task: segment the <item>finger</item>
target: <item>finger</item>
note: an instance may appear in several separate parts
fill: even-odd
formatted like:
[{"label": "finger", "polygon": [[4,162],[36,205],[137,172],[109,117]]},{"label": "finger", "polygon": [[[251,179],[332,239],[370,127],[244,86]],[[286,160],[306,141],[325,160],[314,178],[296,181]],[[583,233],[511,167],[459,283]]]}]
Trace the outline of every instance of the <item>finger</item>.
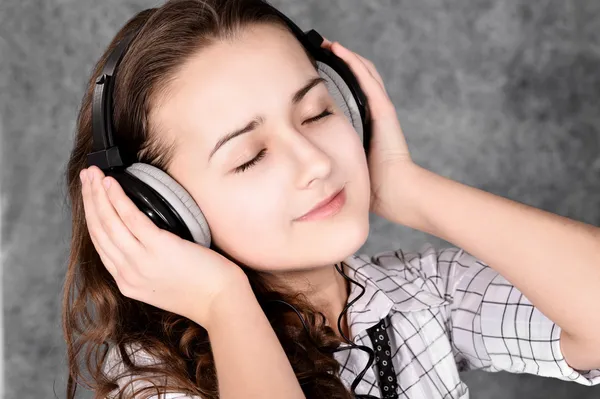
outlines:
[{"label": "finger", "polygon": [[363,63],[367,69],[368,69],[371,74],[379,83],[382,87],[383,90],[385,90],[385,86],[383,82],[383,80],[377,70],[373,62],[365,58],[359,54],[358,53],[354,53]]},{"label": "finger", "polygon": [[98,244],[96,240],[91,236],[90,236],[95,248],[102,263],[107,270],[113,277],[117,282],[118,276],[118,270],[117,268],[110,260]]},{"label": "finger", "polygon": [[93,244],[94,248],[100,259],[105,268],[108,270],[111,275],[116,278],[116,274],[117,270],[114,264],[110,260],[104,252],[93,234],[89,234],[91,240]]},{"label": "finger", "polygon": [[321,45],[321,47],[323,47],[329,49],[331,48],[332,42],[325,38],[322,39],[324,39]]},{"label": "finger", "polygon": [[90,184],[87,177],[82,183],[82,199],[85,217],[88,233],[96,251],[100,257],[104,265],[113,276],[116,277],[117,270],[113,260],[108,257],[104,249],[106,247],[112,245],[105,235],[105,233],[98,227],[98,223],[96,219],[93,202],[91,196]]},{"label": "finger", "polygon": [[371,117],[375,119],[396,113],[394,107],[382,86],[372,75],[366,66],[358,57],[355,53],[344,47],[339,42],[335,42],[332,46],[332,51],[346,62],[357,78],[368,99],[371,112]]},{"label": "finger", "polygon": [[106,191],[109,198],[115,210],[127,228],[144,248],[151,246],[160,233],[160,229],[143,213],[137,207],[125,193],[122,188],[114,178],[109,176],[104,178],[110,184]]},{"label": "finger", "polygon": [[348,49],[346,49],[360,60],[371,75],[375,80],[377,80],[383,90],[385,91],[385,86],[383,82],[383,80],[377,70],[373,62],[367,59],[359,54]]},{"label": "finger", "polygon": [[382,90],[385,92],[385,86],[384,88],[383,82],[379,76],[378,78],[378,74],[374,73],[368,63],[370,62],[355,52],[354,54],[358,59],[365,67],[369,72],[373,79],[375,79],[379,85],[380,85]]},{"label": "finger", "polygon": [[[351,52],[355,55],[360,59],[371,74],[382,86],[383,88],[383,81],[381,77],[377,71],[373,63],[365,58],[354,52]],[[323,43],[322,41],[321,47],[328,48],[326,49],[331,49],[333,42],[329,41],[327,38],[323,38]]]},{"label": "finger", "polygon": [[128,228],[115,210],[102,183],[102,179],[104,175],[100,169],[96,167],[91,167],[88,171],[94,175],[92,185],[92,189],[95,211],[101,224],[109,239],[120,253],[114,257],[125,258],[131,261],[139,258],[144,247],[141,244]]},{"label": "finger", "polygon": [[121,265],[125,264],[125,258],[123,254],[110,238],[99,216],[95,198],[96,194],[94,188],[94,182],[90,181],[92,178],[92,169],[88,167],[88,181],[83,188],[84,201],[86,208],[86,218],[88,222],[88,227],[90,234],[96,242],[96,246],[98,251],[103,253],[105,258],[109,260],[111,264],[115,267],[114,272],[118,273],[117,268]]}]

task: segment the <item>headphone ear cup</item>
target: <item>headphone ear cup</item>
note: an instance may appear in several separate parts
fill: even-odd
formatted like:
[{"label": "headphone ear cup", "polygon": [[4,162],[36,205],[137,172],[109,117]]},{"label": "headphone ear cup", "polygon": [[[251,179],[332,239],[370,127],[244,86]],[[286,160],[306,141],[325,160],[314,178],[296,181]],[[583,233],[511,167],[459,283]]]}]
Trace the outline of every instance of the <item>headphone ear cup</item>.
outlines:
[{"label": "headphone ear cup", "polygon": [[135,163],[125,169],[126,172],[147,185],[162,197],[170,206],[177,216],[186,226],[195,242],[206,247],[210,247],[211,241],[211,233],[207,222],[201,210],[191,196],[181,185],[165,172],[151,165],[142,163]]},{"label": "headphone ear cup", "polygon": [[125,193],[141,212],[147,216],[156,226],[189,241],[193,241],[193,238],[189,230],[183,221],[168,202],[152,188],[134,176],[121,169],[115,169],[106,172],[106,175],[115,178]]},{"label": "headphone ear cup", "polygon": [[320,61],[316,61],[318,74],[325,79],[328,90],[334,99],[339,108],[341,109],[352,124],[354,128],[359,135],[360,139],[364,142],[363,123],[358,106],[351,91],[345,82],[333,68],[326,64]]}]

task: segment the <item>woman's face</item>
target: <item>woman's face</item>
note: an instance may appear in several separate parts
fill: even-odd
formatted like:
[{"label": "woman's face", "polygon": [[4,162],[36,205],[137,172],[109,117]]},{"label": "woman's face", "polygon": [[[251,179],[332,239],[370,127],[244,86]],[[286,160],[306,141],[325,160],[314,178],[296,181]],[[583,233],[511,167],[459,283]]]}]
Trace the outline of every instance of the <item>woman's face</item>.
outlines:
[{"label": "woman's face", "polygon": [[[169,87],[168,93],[153,109],[151,123],[157,124],[167,140],[175,140],[176,148],[168,173],[189,191],[202,210],[209,224],[214,243],[235,259],[257,270],[277,272],[318,267],[338,262],[358,250],[368,237],[370,189],[366,159],[360,138],[328,92],[324,83],[306,85],[319,76],[293,34],[271,25],[255,25],[233,41],[215,44],[203,49],[185,64]],[[304,220],[298,220],[318,204],[343,188],[345,203],[337,213]],[[224,141],[228,134],[246,127],[247,132]],[[311,121],[328,109],[334,114]]]}]

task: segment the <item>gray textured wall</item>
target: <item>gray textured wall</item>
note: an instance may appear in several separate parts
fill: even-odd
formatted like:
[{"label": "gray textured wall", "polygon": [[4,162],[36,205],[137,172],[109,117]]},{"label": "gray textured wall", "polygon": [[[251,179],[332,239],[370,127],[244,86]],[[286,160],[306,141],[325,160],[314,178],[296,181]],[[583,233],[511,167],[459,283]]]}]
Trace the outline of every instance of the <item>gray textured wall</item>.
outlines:
[{"label": "gray textured wall", "polygon": [[[598,188],[600,138],[598,109],[600,96],[600,3],[596,0],[418,0],[408,1],[379,0],[272,0],[303,28],[314,27],[330,39],[337,40],[375,62],[394,101],[415,161],[440,174],[516,200],[599,226],[600,222],[600,194]],[[140,0],[0,0],[0,131],[3,141],[0,173],[4,200],[2,215],[2,246],[4,251],[3,290],[5,398],[39,398],[64,397],[65,371],[64,348],[60,327],[60,293],[67,253],[69,215],[63,205],[62,173],[71,144],[76,114],[90,68],[117,29],[137,10],[160,3]],[[590,398],[600,396],[600,389],[532,376],[473,372],[463,374],[475,398]],[[374,218],[372,234],[364,250],[369,253],[400,245],[412,250],[425,240],[442,245],[439,239]]]}]

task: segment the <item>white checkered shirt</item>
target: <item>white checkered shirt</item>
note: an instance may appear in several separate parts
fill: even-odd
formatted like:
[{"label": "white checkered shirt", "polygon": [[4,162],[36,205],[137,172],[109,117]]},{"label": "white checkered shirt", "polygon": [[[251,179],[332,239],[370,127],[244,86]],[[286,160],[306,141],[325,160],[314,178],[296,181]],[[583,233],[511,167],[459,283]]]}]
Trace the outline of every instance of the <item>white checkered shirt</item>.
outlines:
[{"label": "white checkered shirt", "polygon": [[[495,372],[500,370],[516,373],[528,373],[591,385],[600,384],[600,370],[577,371],[568,365],[561,352],[559,342],[561,328],[544,315],[516,288],[490,267],[461,249],[448,248],[437,251],[428,243],[418,251],[406,253],[401,250],[383,252],[374,256],[355,255],[345,260],[344,271],[349,277],[365,286],[365,294],[348,309],[348,322],[351,336],[355,344],[373,347],[366,330],[389,314],[391,323],[388,328],[394,369],[397,375],[399,398],[464,399],[469,398],[468,387],[459,379],[459,371],[478,369]],[[368,354],[358,348],[334,353],[335,357],[342,366],[341,377],[348,388],[367,364]],[[356,388],[355,393],[381,396],[374,363]],[[363,290],[352,282],[349,302],[355,299]]]},{"label": "white checkered shirt", "polygon": [[[600,384],[600,370],[576,371],[567,364],[560,350],[559,341],[561,328],[546,317],[537,309],[512,285],[495,271],[463,250],[452,248],[436,251],[429,243],[418,251],[407,254],[401,250],[383,252],[373,256],[355,254],[344,261],[344,273],[365,287],[364,295],[347,310],[348,324],[354,344],[373,347],[366,330],[389,315],[390,324],[388,328],[393,364],[397,377],[399,398],[424,399],[469,399],[468,387],[459,379],[459,371],[477,369],[518,373],[528,373],[571,381],[586,385]],[[368,353],[355,348],[333,354],[341,366],[341,379],[348,388],[368,362]],[[356,388],[355,393],[381,397],[375,361]],[[202,399],[175,393],[169,393],[152,399]],[[351,302],[363,291],[358,285],[351,283],[351,292],[347,302]],[[116,353],[113,348],[109,354],[108,369],[114,365]]]}]

